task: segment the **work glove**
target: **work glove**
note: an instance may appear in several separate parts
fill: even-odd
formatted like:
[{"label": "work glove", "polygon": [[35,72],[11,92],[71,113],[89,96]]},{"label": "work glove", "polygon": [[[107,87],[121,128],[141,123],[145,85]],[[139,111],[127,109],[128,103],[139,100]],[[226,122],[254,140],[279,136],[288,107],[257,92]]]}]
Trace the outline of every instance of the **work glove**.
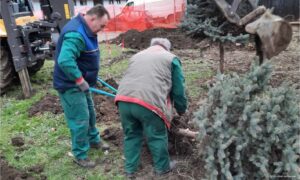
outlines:
[{"label": "work glove", "polygon": [[76,84],[82,92],[85,92],[89,91],[89,84],[85,81],[83,77],[76,79]]}]

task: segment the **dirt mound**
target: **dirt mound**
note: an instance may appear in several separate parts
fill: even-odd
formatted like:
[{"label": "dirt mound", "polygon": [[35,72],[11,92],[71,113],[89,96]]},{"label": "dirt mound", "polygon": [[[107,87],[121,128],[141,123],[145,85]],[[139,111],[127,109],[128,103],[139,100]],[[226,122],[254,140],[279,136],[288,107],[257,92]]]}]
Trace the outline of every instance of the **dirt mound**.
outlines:
[{"label": "dirt mound", "polygon": [[[182,179],[187,176],[194,177],[203,177],[203,162],[198,158],[199,156],[194,155],[196,146],[196,142],[187,137],[183,137],[175,133],[178,128],[186,128],[193,129],[188,122],[192,118],[192,114],[197,106],[190,105],[189,111],[183,116],[179,118],[178,117],[174,119],[171,131],[169,133],[169,148],[171,159],[174,159],[178,161],[178,166],[175,171],[169,174],[166,178],[171,179]],[[109,143],[115,145],[117,149],[122,151],[123,147],[123,130],[118,126],[117,128],[115,125],[120,123],[118,111],[116,107],[112,98],[101,95],[94,94],[94,100],[97,122],[101,126],[105,124],[107,128],[101,131],[101,138],[102,138]],[[153,175],[153,168],[152,157],[150,152],[147,146],[146,140],[144,140],[142,149],[141,154],[141,165],[139,170],[137,174],[137,178],[144,179],[153,179],[158,178]],[[49,111],[53,112],[47,107],[53,107],[54,103],[58,104],[57,108],[60,110],[53,111],[55,112],[63,112],[59,104],[58,97],[47,95],[33,107],[38,108],[37,112],[33,114],[41,113],[45,111]],[[38,166],[27,170],[29,172],[38,173],[43,171],[43,167]],[[105,81],[116,88],[118,84],[113,80],[113,79],[109,79]],[[112,169],[108,165],[104,170],[108,172]],[[103,87],[98,87],[99,89],[103,89]]]},{"label": "dirt mound", "polygon": [[[170,179],[175,180],[184,179],[189,176],[191,179],[195,177],[199,178],[204,177],[204,163],[199,157],[197,149],[197,141],[191,139],[177,134],[176,131],[180,128],[186,129],[187,128],[192,129],[196,129],[188,122],[192,119],[193,113],[198,106],[195,103],[191,104],[189,110],[186,114],[181,117],[176,117],[173,121],[171,129],[168,136],[169,138],[169,151],[171,160],[176,160],[178,164],[175,171],[161,177],[158,177],[153,174],[153,163],[151,154],[148,148],[146,138],[144,138],[143,145],[141,151],[141,160],[139,168],[136,174],[137,179]],[[123,149],[123,139],[124,137],[122,129],[118,127],[111,126],[101,131],[101,138],[109,143],[114,145],[121,150]],[[116,109],[112,111],[111,106],[112,101],[105,101],[105,97],[99,96],[97,102],[99,102],[101,98],[103,100],[99,103],[105,107],[102,108],[107,108],[106,113],[102,115],[101,121],[111,119],[119,118],[117,114],[113,111],[118,110]],[[106,124],[108,122],[103,122]]]},{"label": "dirt mound", "polygon": [[34,178],[27,173],[23,171],[20,171],[9,165],[3,156],[1,156],[0,159],[0,170],[1,168],[0,174],[0,179],[3,180],[12,180],[17,179],[19,180],[24,179],[28,180],[32,180],[36,179]]},{"label": "dirt mound", "polygon": [[117,82],[114,80],[116,79],[110,78],[104,81],[116,89],[118,89],[118,85],[119,86]]},{"label": "dirt mound", "polygon": [[[171,155],[182,155],[189,154],[193,152],[195,148],[196,142],[195,140],[188,137],[183,136],[177,133],[179,128],[185,129],[189,128],[190,129],[196,129],[188,122],[193,118],[193,113],[196,107],[191,105],[189,110],[186,114],[181,117],[175,117],[172,122],[171,130],[169,132],[169,151]],[[114,122],[119,121],[119,117],[117,108],[114,104],[112,99],[104,96],[97,95],[95,98],[95,105],[97,117],[97,122],[104,123],[107,125]],[[123,133],[121,128],[114,127],[110,127],[105,129],[101,132],[101,137],[105,140],[110,142],[119,147],[123,144]]]},{"label": "dirt mound", "polygon": [[25,144],[25,141],[23,137],[18,136],[16,137],[11,138],[11,142],[13,146],[21,147],[22,146]]},{"label": "dirt mound", "polygon": [[[99,95],[95,94],[94,97],[94,101],[96,113],[96,118],[98,122],[104,122],[115,121],[119,119],[118,116],[117,108],[114,104],[113,99],[102,95]],[[59,98],[57,96],[51,95],[48,94],[38,102],[31,107],[29,111],[29,115],[30,117],[41,114],[45,112],[50,112],[54,114],[58,114],[63,113],[63,111],[59,101]]]},{"label": "dirt mound", "polygon": [[169,138],[169,153],[172,155],[179,155],[190,154],[194,151],[196,143],[195,139],[193,139],[180,135],[175,132],[177,132],[179,128],[186,129],[190,129],[189,125],[186,123],[189,119],[189,118],[188,114],[187,116],[179,117],[177,117],[173,119],[171,129],[168,136]]},{"label": "dirt mound", "polygon": [[114,102],[113,98],[108,97],[101,95],[95,95],[94,98],[94,102],[95,106],[96,116],[97,122],[103,123],[104,122],[109,125],[111,123],[109,122],[114,122],[119,120],[119,116],[118,113],[117,108],[114,104]]},{"label": "dirt mound", "polygon": [[[112,98],[102,95],[94,94],[94,102],[97,122],[106,122],[115,121],[119,119],[119,118],[116,106],[115,106]],[[63,110],[60,104],[60,102],[59,97],[49,94],[48,94],[32,106],[29,110],[29,115],[30,117],[41,114],[45,112],[50,112],[54,114],[58,114],[63,113]],[[115,88],[118,88],[118,85],[114,79],[111,78],[104,81],[111,85],[111,86]],[[97,87],[97,88],[110,92],[109,90],[101,86]]]},{"label": "dirt mound", "polygon": [[[94,103],[96,114],[97,123],[98,122],[104,122],[109,125],[111,123],[109,122],[114,122],[119,120],[119,116],[118,113],[117,108],[114,103],[114,99],[113,98],[102,95],[94,94]],[[110,78],[105,80],[105,82],[116,89],[118,88],[118,84],[113,78]],[[105,87],[100,85],[99,84],[97,88],[105,91],[110,93],[114,93],[112,91]]]},{"label": "dirt mound", "polygon": [[28,170],[30,172],[38,174],[42,173],[44,170],[44,166],[42,165],[34,165],[36,166],[29,167]]},{"label": "dirt mound", "polygon": [[49,94],[47,94],[43,99],[33,105],[29,110],[29,117],[31,117],[35,115],[38,115],[44,112],[49,111],[47,112],[52,112],[54,114],[59,114],[63,112],[61,107],[60,105],[59,98],[56,96]]},{"label": "dirt mound", "polygon": [[117,44],[121,44],[123,41],[126,48],[139,49],[144,49],[150,46],[150,40],[155,37],[167,38],[171,41],[173,50],[174,49],[196,49],[198,48],[197,44],[200,40],[191,39],[178,29],[152,29],[141,32],[134,30],[130,30],[126,32],[121,34],[116,38],[112,40],[112,43]]},{"label": "dirt mound", "polygon": [[101,133],[101,138],[111,143],[120,148],[122,148],[123,142],[123,133],[121,128],[115,127],[111,127],[104,129]]}]

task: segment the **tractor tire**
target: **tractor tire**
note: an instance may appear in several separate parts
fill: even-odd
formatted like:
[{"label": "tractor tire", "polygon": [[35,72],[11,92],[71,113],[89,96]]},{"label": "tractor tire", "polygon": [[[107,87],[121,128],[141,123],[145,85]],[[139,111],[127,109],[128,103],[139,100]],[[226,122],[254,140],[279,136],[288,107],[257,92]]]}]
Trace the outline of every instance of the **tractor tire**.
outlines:
[{"label": "tractor tire", "polygon": [[0,55],[1,53],[0,64],[0,94],[3,94],[6,90],[9,85],[10,85],[16,74],[13,64],[12,58],[11,54],[9,50],[6,46],[2,46],[1,44]]},{"label": "tractor tire", "polygon": [[46,59],[41,59],[39,60],[38,60],[36,64],[30,67],[27,67],[28,71],[28,72],[30,76],[35,74],[36,73],[43,67],[45,60]]}]

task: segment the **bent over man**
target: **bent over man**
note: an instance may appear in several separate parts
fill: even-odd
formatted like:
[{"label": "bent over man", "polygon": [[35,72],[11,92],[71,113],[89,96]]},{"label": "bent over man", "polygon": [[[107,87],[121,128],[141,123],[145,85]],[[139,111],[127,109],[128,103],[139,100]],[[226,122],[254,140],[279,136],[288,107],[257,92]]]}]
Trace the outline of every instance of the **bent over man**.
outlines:
[{"label": "bent over man", "polygon": [[89,91],[89,87],[96,84],[99,69],[100,57],[99,47],[98,46],[97,33],[103,29],[107,23],[109,18],[109,12],[101,5],[96,5],[84,14],[79,14],[65,25],[60,35],[57,45],[55,61],[53,83],[55,88],[59,94],[61,104],[64,110],[65,118],[71,133],[72,151],[75,157],[75,162],[80,166],[88,168],[95,167],[95,162],[88,159],[87,152],[90,148],[97,148],[108,149],[108,146],[101,142],[98,129],[95,127],[96,119],[93,100],[90,92]]},{"label": "bent over man", "polygon": [[172,118],[172,108],[173,104],[179,115],[184,114],[187,108],[187,102],[184,85],[184,79],[179,58],[170,52],[171,44],[168,39],[162,38],[152,38],[150,47],[136,54],[130,59],[129,66],[119,85],[118,92],[115,101],[118,106],[119,112],[124,133],[125,172],[128,177],[132,177],[137,170],[139,164],[141,147],[142,146],[143,134],[146,136],[147,141],[152,157],[154,164],[154,170],[157,175],[161,175],[170,172],[175,165],[170,160],[168,150],[168,143],[167,128],[170,128],[170,122]]}]

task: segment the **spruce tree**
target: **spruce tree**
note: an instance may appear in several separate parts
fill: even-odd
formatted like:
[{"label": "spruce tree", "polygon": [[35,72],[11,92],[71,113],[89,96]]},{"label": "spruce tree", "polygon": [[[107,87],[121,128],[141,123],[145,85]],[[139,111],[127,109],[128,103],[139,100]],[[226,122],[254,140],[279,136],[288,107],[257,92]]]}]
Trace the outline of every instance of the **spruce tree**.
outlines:
[{"label": "spruce tree", "polygon": [[272,70],[270,63],[265,63],[259,66],[256,60],[251,67],[249,73],[241,77],[236,74],[228,75],[218,74],[216,85],[209,90],[207,101],[200,108],[196,114],[195,121],[199,126],[199,137],[201,141],[208,138],[208,142],[202,155],[205,156],[207,176],[208,179],[267,179],[285,177],[300,179],[298,162],[299,160],[300,149],[299,130],[300,126],[299,109],[299,96],[291,86],[285,85],[275,88],[268,85],[268,83]]}]

